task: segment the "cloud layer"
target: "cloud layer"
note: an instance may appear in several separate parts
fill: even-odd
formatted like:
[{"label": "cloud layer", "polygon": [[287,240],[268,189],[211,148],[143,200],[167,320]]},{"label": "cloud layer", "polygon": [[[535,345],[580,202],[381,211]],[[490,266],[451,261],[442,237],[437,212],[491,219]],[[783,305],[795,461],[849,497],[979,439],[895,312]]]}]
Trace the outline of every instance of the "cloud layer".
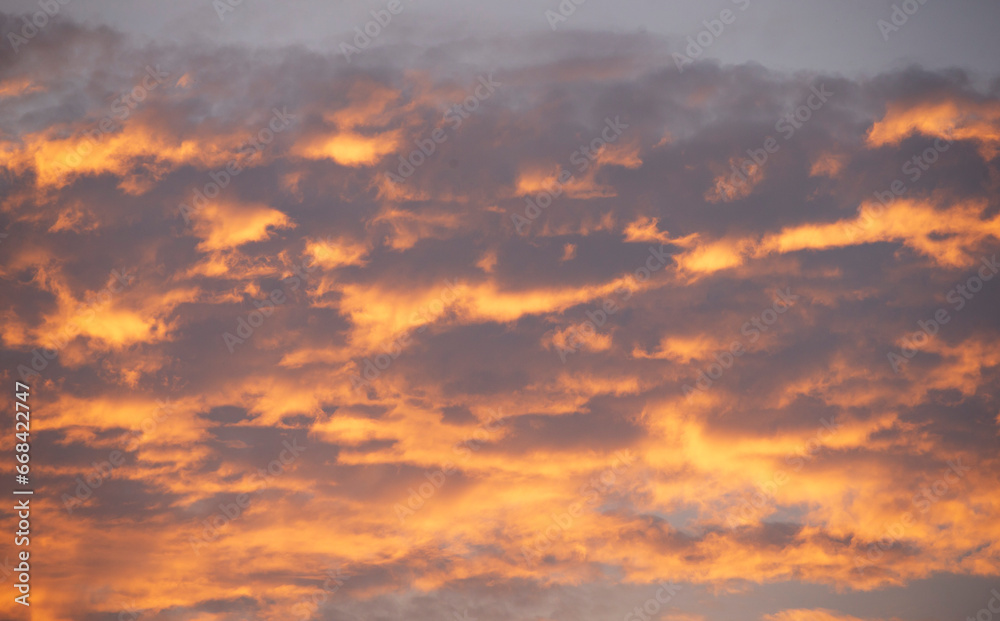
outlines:
[{"label": "cloud layer", "polygon": [[414,71],[375,49],[352,62],[296,49],[141,45],[111,30],[56,21],[0,65],[0,151],[2,158],[3,367],[8,383],[27,380],[33,390],[38,525],[33,595],[40,619],[101,619],[141,613],[143,619],[328,619],[366,618],[587,619],[625,616],[637,606],[659,619],[889,619],[868,594],[955,578],[987,584],[999,574],[998,368],[1000,95],[958,72],[900,71],[865,80],[700,62],[679,71],[656,43],[642,36],[571,33],[521,40],[526,61],[495,70],[462,62],[463,49],[434,48],[437,69]]}]

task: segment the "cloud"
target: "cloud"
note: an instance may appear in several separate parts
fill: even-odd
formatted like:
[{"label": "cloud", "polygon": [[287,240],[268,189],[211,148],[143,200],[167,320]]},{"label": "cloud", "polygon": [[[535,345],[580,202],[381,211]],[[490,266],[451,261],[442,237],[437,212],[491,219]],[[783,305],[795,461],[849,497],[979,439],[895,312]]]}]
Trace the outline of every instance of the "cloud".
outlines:
[{"label": "cloud", "polygon": [[[513,36],[520,62],[495,73],[499,86],[401,184],[386,178],[474,89],[482,68],[466,64],[476,40],[419,51],[436,62],[425,71],[375,49],[352,62],[306,50],[141,44],[105,29],[61,22],[0,66],[3,238],[0,251],[3,374],[37,390],[38,508],[47,525],[38,538],[37,595],[55,619],[113,616],[130,605],[149,618],[276,618],[326,592],[312,618],[438,618],[466,611],[480,619],[621,618],[671,580],[687,588],[657,614],[678,621],[723,618],[722,599],[736,597],[764,621],[885,619],[885,614],[843,616],[871,605],[865,594],[909,589],[947,573],[968,582],[998,575],[996,307],[1000,289],[983,269],[1000,248],[997,208],[997,96],[960,73],[911,69],[862,80],[699,62],[679,73],[657,61],[662,42],[638,35],[576,32],[551,40]],[[732,164],[760,145],[823,83],[837,94],[736,190],[725,185]],[[57,166],[109,112],[110,104],[157,62],[171,75],[69,170]],[[942,307],[950,315],[897,373],[888,360]],[[556,183],[563,188],[520,233],[511,217]],[[260,147],[247,148],[285,108],[295,121]],[[349,567],[352,575],[335,593],[322,590],[330,565]],[[77,495],[78,477],[102,482],[70,513],[62,497]],[[590,149],[610,118],[628,125],[618,140]],[[905,165],[947,139],[915,180]],[[93,472],[116,449],[126,458],[108,477]],[[147,422],[165,397],[178,409],[154,425]],[[772,588],[800,607],[775,612]],[[308,447],[289,462],[291,441]]]}]

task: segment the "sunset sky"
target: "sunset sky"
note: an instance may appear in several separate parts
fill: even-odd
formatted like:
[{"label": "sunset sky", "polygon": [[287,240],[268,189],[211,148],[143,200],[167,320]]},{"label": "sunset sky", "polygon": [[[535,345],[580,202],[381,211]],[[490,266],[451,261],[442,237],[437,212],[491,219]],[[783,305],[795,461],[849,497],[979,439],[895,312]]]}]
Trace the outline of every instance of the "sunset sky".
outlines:
[{"label": "sunset sky", "polygon": [[[5,393],[3,537],[0,618],[45,621],[939,621],[1000,617],[1000,2],[971,0],[748,0],[460,2],[456,0],[174,0],[0,0],[0,369]],[[31,547],[14,547],[14,382],[30,385]],[[16,554],[31,550],[30,609],[15,602]]]}]

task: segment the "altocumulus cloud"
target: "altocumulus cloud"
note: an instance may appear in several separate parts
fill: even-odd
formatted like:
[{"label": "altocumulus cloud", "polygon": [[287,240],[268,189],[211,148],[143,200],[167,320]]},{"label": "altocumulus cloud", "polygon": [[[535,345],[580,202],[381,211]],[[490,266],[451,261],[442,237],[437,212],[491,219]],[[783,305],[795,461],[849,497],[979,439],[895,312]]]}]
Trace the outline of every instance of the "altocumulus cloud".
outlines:
[{"label": "altocumulus cloud", "polygon": [[[338,52],[142,43],[114,31],[61,20],[50,24],[0,66],[3,244],[3,372],[8,374],[65,327],[118,269],[141,275],[68,338],[32,390],[45,397],[31,454],[37,469],[36,504],[47,525],[34,542],[33,587],[51,618],[102,618],[128,611],[143,618],[270,619],[308,601],[311,618],[624,618],[669,583],[679,588],[656,612],[670,619],[710,619],[714,604],[790,620],[806,613],[766,608],[778,584],[798,595],[825,589],[853,611],[872,605],[858,593],[895,585],[914,597],[941,589],[940,574],[971,582],[1000,574],[997,440],[997,286],[985,287],[896,374],[885,358],[1000,246],[997,196],[1000,96],[960,71],[905,70],[857,80],[694,61],[678,72],[665,44],[649,36],[560,31],[512,36],[523,62],[470,67],[468,48],[495,59],[504,45],[484,39],[435,47],[431,66],[385,41],[346,62]],[[159,64],[170,75],[68,171],[56,168],[113,100]],[[57,500],[167,398],[171,416],[134,439],[99,491],[70,515]],[[818,91],[835,93],[734,193],[712,192]],[[773,325],[765,323],[708,390],[682,390],[787,290],[798,297]],[[890,542],[885,528],[956,460],[975,465]],[[809,460],[735,528],[725,520],[803,448]],[[908,160],[946,139],[951,146],[906,191],[877,203]],[[500,85],[459,127],[449,128],[445,111],[491,70]],[[215,513],[253,492],[253,502],[194,558],[188,543]],[[565,364],[553,353],[559,342],[609,298],[621,302],[613,317],[575,342]],[[297,437],[309,453],[261,489],[252,476]],[[233,162],[240,170],[186,222],[176,209]],[[405,521],[392,508],[448,463],[447,480]],[[433,154],[402,184],[385,176],[439,129]],[[608,126],[619,118],[623,131],[589,151],[585,167],[563,176],[571,156]],[[509,217],[555,187],[559,196],[522,232]],[[244,147],[284,107],[296,118],[260,150]],[[529,564],[521,553],[572,507],[572,521]],[[231,355],[224,335],[264,305],[251,335]],[[358,388],[359,367],[383,354],[392,343],[392,363]],[[594,483],[623,452],[631,462],[594,496]],[[661,260],[653,277],[636,279],[653,246]],[[350,566],[350,580],[329,591],[327,571]],[[855,558],[879,549],[878,563],[857,572]],[[471,437],[478,447],[459,461],[449,457]],[[476,436],[497,410],[505,420]],[[24,22],[6,14],[4,36]],[[837,433],[819,434],[823,421],[837,420]],[[401,11],[382,27],[405,29]]]}]

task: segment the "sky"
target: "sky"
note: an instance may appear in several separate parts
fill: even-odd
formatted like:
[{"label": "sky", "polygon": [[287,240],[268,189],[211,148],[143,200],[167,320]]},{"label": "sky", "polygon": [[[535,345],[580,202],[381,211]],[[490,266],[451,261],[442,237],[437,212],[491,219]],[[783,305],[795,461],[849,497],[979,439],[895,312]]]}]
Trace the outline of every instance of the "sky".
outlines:
[{"label": "sky", "polygon": [[[2,444],[10,490],[30,490],[30,518],[18,514],[15,494],[2,505],[2,619],[97,621],[392,620],[545,621],[989,621],[1000,612],[1000,321],[1000,79],[997,2],[772,0],[460,3],[447,1],[299,2],[42,0],[0,2],[0,365],[5,391]],[[14,455],[29,455],[26,481],[15,479]],[[15,436],[21,409],[30,409],[30,436]],[[30,519],[30,543],[14,533]]]}]

